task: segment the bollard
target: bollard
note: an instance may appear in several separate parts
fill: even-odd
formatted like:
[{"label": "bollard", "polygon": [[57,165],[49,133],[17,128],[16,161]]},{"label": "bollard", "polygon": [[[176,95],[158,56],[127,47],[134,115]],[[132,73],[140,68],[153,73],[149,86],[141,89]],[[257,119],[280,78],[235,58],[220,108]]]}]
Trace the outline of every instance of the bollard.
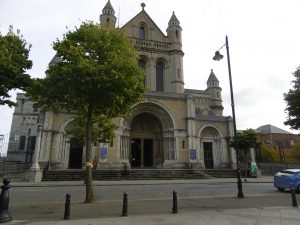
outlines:
[{"label": "bollard", "polygon": [[122,216],[128,216],[128,211],[127,213],[128,209],[128,196],[126,192],[124,192],[123,197],[123,203]]},{"label": "bollard", "polygon": [[11,186],[9,185],[10,181],[8,178],[6,178],[3,180],[3,184],[5,184],[0,188],[2,189],[0,197],[0,223],[5,222],[11,221],[12,219],[9,212],[8,213],[9,201],[9,194],[8,190]]},{"label": "bollard", "polygon": [[294,189],[291,189],[292,203],[293,207],[298,207],[296,196],[295,191]]},{"label": "bollard", "polygon": [[64,220],[69,220],[70,218],[70,201],[71,195],[69,193],[67,194],[66,195],[65,209],[64,216]]},{"label": "bollard", "polygon": [[174,190],[173,193],[173,204],[172,213],[178,213],[177,200],[177,194]]}]

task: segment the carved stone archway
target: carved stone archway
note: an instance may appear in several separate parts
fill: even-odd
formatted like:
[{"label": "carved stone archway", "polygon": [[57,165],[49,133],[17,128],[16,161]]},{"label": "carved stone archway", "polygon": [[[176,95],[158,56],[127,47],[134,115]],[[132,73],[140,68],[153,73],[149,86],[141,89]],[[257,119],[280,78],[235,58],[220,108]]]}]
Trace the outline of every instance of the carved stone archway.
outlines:
[{"label": "carved stone archway", "polygon": [[176,160],[177,154],[175,146],[174,129],[174,123],[170,113],[161,104],[150,102],[145,102],[135,105],[131,115],[124,123],[123,135],[121,137],[121,160],[129,162],[132,167],[163,167],[164,163],[169,160]]}]

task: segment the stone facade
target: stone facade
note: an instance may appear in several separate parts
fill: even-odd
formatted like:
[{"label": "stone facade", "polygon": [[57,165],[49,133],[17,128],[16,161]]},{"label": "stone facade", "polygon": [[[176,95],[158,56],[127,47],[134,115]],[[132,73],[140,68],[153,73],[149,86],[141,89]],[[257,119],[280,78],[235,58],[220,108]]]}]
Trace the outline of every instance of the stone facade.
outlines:
[{"label": "stone facade", "polygon": [[[228,144],[229,137],[233,135],[232,117],[223,117],[223,111],[221,89],[218,80],[212,70],[209,76],[206,90],[184,89],[184,79],[182,41],[182,31],[179,21],[173,12],[167,28],[167,36],[162,32],[147,13],[142,3],[142,10],[121,28],[138,51],[140,58],[138,63],[145,70],[145,86],[147,91],[142,102],[138,103],[132,107],[132,114],[127,118],[116,118],[112,121],[116,124],[115,136],[111,144],[100,144],[93,147],[94,166],[98,169],[120,169],[125,164],[132,168],[233,168],[235,161],[235,153],[230,148]],[[40,166],[54,169],[84,168],[85,162],[85,148],[75,143],[66,133],[66,128],[72,125],[72,115],[67,113],[44,112],[39,160]],[[115,27],[116,20],[115,13],[109,0],[101,12],[100,19],[101,25]],[[52,64],[57,59],[53,58]]]},{"label": "stone facade", "polygon": [[38,124],[41,119],[42,115],[39,109],[35,107],[33,102],[27,97],[25,93],[17,93],[17,105],[15,108],[12,121],[9,140],[7,156],[7,160],[11,161],[32,162],[33,160],[34,151],[36,143],[37,129]]}]

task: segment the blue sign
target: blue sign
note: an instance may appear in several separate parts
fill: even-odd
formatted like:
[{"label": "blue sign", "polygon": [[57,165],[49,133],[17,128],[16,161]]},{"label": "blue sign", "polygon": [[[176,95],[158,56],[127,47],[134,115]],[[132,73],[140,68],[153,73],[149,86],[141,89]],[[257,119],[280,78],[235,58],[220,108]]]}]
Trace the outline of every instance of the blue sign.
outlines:
[{"label": "blue sign", "polygon": [[195,160],[197,156],[196,151],[195,149],[191,149],[190,152],[190,159]]},{"label": "blue sign", "polygon": [[106,147],[101,147],[100,150],[100,158],[102,159],[106,159],[107,158],[108,150]]}]

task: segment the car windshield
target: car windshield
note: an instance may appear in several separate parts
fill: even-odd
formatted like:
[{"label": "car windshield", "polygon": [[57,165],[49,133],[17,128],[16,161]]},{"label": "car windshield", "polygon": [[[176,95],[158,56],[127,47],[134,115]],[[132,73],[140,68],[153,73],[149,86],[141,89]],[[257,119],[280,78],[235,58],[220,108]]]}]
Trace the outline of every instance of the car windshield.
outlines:
[{"label": "car windshield", "polygon": [[299,173],[299,171],[287,170],[283,170],[279,172],[283,173],[282,174],[290,175],[294,175],[298,173]]}]

